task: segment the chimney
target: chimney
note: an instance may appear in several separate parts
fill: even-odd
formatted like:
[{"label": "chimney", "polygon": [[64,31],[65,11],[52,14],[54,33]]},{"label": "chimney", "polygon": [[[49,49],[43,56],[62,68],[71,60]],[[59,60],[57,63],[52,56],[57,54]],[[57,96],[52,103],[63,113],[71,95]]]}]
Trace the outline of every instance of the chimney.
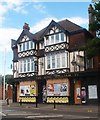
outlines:
[{"label": "chimney", "polygon": [[[93,15],[93,11],[94,9],[90,3],[88,10],[89,18],[89,24],[90,24],[95,21],[95,16]],[[89,32],[95,37],[96,36],[96,32],[89,29]]]},{"label": "chimney", "polygon": [[29,24],[25,23],[24,22],[23,30],[28,30],[29,32],[30,29]]}]

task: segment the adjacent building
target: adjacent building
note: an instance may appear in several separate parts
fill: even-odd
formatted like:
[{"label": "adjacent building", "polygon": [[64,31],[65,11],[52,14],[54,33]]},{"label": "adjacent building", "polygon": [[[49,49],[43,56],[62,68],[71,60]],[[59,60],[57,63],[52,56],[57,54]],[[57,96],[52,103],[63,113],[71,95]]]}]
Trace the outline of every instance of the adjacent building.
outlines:
[{"label": "adjacent building", "polygon": [[80,51],[80,47],[84,45],[89,38],[93,38],[93,36],[90,32],[85,29],[66,19],[58,22],[52,20],[48,26],[34,34],[30,32],[30,28],[28,24],[26,22],[23,28],[22,32],[19,36],[17,40],[11,40],[12,42],[13,60],[13,70],[14,82],[15,82],[13,86],[14,90],[13,91],[13,98],[14,102],[18,102],[22,99],[22,102],[30,102],[35,103],[37,98],[40,103],[44,102],[49,103],[54,103],[54,100],[56,103],[77,104],[84,104],[97,103],[98,99],[97,88],[98,90],[98,76],[99,72],[98,71],[100,67],[100,57],[98,56],[90,60],[86,59],[85,51]]}]

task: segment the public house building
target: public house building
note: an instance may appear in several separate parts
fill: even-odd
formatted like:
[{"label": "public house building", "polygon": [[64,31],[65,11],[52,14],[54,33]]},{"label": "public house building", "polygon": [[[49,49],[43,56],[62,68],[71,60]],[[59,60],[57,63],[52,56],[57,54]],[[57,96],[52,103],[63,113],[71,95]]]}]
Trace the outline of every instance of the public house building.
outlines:
[{"label": "public house building", "polygon": [[48,26],[34,34],[30,32],[30,28],[28,24],[26,22],[23,28],[22,32],[19,36],[17,40],[11,40],[12,42],[13,60],[13,70],[14,82],[13,89],[14,87],[13,96],[13,101],[18,103],[21,99],[23,103],[24,102],[28,102],[35,103],[37,98],[39,103],[54,103],[54,100],[56,103],[75,104],[85,104],[96,103],[98,100],[98,96],[97,92],[98,86],[98,81],[97,83],[98,78],[97,74],[98,74],[97,70],[100,68],[100,64],[98,64],[100,57],[96,56],[96,57],[89,60],[86,58],[85,51],[80,51],[80,47],[84,45],[89,38],[93,38],[93,35],[88,31],[80,26],[77,25],[66,19],[58,22],[52,20]]}]

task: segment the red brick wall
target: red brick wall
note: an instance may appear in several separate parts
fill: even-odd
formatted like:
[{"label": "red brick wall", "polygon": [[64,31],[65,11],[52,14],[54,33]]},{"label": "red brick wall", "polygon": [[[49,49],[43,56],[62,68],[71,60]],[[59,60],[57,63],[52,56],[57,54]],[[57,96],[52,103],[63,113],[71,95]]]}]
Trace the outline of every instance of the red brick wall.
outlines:
[{"label": "red brick wall", "polygon": [[0,100],[4,99],[3,98],[3,90],[2,92],[3,88],[1,83],[0,85]]},{"label": "red brick wall", "polygon": [[93,63],[94,61],[94,69],[100,69],[100,56],[95,56],[94,59]]},{"label": "red brick wall", "polygon": [[[12,93],[13,90],[11,85],[8,85],[6,90],[6,87],[5,90],[5,100],[7,98],[12,99],[13,96]],[[0,100],[4,99],[3,98],[3,87],[1,83],[0,85]]]},{"label": "red brick wall", "polygon": [[70,35],[69,45],[71,50],[79,48],[81,46],[85,43],[86,37],[85,39],[85,34],[83,33],[77,33],[79,34],[75,34],[71,36]]}]

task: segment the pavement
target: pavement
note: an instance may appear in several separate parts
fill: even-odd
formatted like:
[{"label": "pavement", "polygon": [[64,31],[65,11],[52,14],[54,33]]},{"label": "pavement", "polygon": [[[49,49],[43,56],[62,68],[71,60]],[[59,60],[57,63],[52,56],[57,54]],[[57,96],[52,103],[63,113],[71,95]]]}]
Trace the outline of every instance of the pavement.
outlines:
[{"label": "pavement", "polygon": [[[7,106],[10,107],[19,107],[23,108],[21,107],[26,108],[34,109],[49,110],[63,111],[72,112],[78,112],[79,113],[80,112],[85,113],[89,112],[87,113],[93,113],[91,112],[96,113],[100,113],[98,105],[75,105],[61,104],[54,104],[56,105],[52,104],[42,103],[41,104],[37,103],[39,104],[32,103],[34,104],[30,103],[22,103],[22,105],[19,104],[21,103],[16,102],[15,103],[11,103]],[[3,105],[1,106],[5,106],[8,104],[5,102],[1,104]]]},{"label": "pavement", "polygon": [[[28,117],[27,118],[33,117],[32,119],[34,118],[36,120],[39,118],[40,120],[40,118],[44,120],[43,118],[45,118],[49,120],[50,117],[50,120],[55,118],[55,116],[57,120],[63,117],[65,117],[65,118],[64,120],[68,120],[66,119],[67,118],[71,119],[72,118],[76,120],[82,117],[82,118],[86,119],[89,118],[91,118],[87,120],[94,120],[94,118],[99,118],[99,112],[100,114],[99,107],[96,105],[76,105],[60,104],[51,104],[43,103],[39,104],[38,102],[38,104],[32,103],[34,104],[30,103],[22,103],[20,106],[20,103],[10,103],[8,106],[6,102],[7,101],[3,102],[2,103],[2,109],[3,107],[4,111],[9,112],[9,115],[13,114],[14,116],[15,114],[20,116],[21,113],[22,115],[22,112],[23,112],[23,114],[23,115],[27,113]],[[35,114],[39,113],[41,115],[36,115],[32,116],[33,114],[33,113]],[[15,111],[12,110],[17,110],[17,114]],[[30,114],[32,113],[32,115]],[[23,111],[21,112],[20,111]]]}]

